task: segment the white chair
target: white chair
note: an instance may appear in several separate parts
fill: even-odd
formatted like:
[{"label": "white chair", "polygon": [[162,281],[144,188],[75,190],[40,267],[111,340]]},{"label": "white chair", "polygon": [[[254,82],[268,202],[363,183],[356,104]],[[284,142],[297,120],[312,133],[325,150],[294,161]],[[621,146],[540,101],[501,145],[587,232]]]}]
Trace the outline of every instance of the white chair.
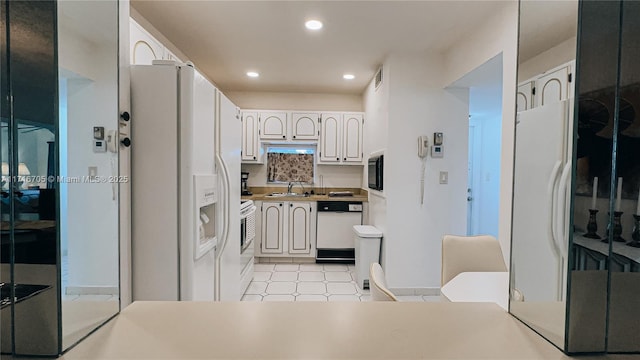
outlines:
[{"label": "white chair", "polygon": [[462,272],[506,272],[507,270],[499,243],[493,236],[486,235],[478,236],[463,236],[445,235],[442,242],[442,266],[441,285],[445,284]]},{"label": "white chair", "polygon": [[396,297],[391,291],[387,289],[386,284],[384,273],[379,263],[375,262],[376,263],[371,263],[370,270],[370,283],[371,301],[399,301]]}]

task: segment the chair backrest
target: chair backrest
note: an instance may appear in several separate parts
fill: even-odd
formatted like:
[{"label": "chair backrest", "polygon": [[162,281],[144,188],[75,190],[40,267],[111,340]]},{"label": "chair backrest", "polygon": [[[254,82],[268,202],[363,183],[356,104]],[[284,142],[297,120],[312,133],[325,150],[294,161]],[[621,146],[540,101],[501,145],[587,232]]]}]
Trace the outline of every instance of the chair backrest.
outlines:
[{"label": "chair backrest", "polygon": [[463,236],[445,235],[442,244],[442,268],[441,285],[443,285],[462,272],[498,272],[507,271],[499,242],[494,237],[489,235],[473,236]]},{"label": "chair backrest", "polygon": [[392,292],[387,289],[383,270],[378,262],[376,262],[371,264],[370,271],[370,284],[371,300],[374,301],[399,301]]}]

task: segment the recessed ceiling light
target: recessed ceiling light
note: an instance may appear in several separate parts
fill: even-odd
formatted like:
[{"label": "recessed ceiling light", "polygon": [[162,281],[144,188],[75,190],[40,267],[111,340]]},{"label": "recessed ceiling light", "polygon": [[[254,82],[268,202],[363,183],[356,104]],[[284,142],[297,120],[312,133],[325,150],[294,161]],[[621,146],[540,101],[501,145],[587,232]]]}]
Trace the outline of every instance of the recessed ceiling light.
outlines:
[{"label": "recessed ceiling light", "polygon": [[352,80],[356,77],[352,74],[344,74],[343,77],[344,79],[348,80]]},{"label": "recessed ceiling light", "polygon": [[251,71],[247,72],[246,75],[250,77],[255,78],[259,77],[259,73]]},{"label": "recessed ceiling light", "polygon": [[323,23],[321,21],[317,20],[310,20],[305,22],[305,27],[310,30],[318,30],[322,28],[323,27]]}]

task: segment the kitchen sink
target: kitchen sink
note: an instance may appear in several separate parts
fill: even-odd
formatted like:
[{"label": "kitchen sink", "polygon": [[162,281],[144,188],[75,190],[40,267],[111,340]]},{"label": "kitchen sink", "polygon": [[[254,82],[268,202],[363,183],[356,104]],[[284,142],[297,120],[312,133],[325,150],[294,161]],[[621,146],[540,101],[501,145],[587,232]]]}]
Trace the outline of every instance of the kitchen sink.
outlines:
[{"label": "kitchen sink", "polygon": [[288,193],[274,192],[267,195],[265,196],[268,197],[307,197],[310,195],[307,193]]}]

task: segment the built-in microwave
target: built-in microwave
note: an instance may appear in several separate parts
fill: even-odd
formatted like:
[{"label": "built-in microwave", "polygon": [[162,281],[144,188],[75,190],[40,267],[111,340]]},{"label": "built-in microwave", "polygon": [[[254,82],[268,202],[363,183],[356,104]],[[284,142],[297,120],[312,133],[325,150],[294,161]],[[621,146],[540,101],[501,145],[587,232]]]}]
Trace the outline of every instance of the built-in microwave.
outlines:
[{"label": "built-in microwave", "polygon": [[368,161],[368,187],[375,190],[382,191],[383,189],[383,169],[384,155],[377,155],[379,156],[370,157]]}]

